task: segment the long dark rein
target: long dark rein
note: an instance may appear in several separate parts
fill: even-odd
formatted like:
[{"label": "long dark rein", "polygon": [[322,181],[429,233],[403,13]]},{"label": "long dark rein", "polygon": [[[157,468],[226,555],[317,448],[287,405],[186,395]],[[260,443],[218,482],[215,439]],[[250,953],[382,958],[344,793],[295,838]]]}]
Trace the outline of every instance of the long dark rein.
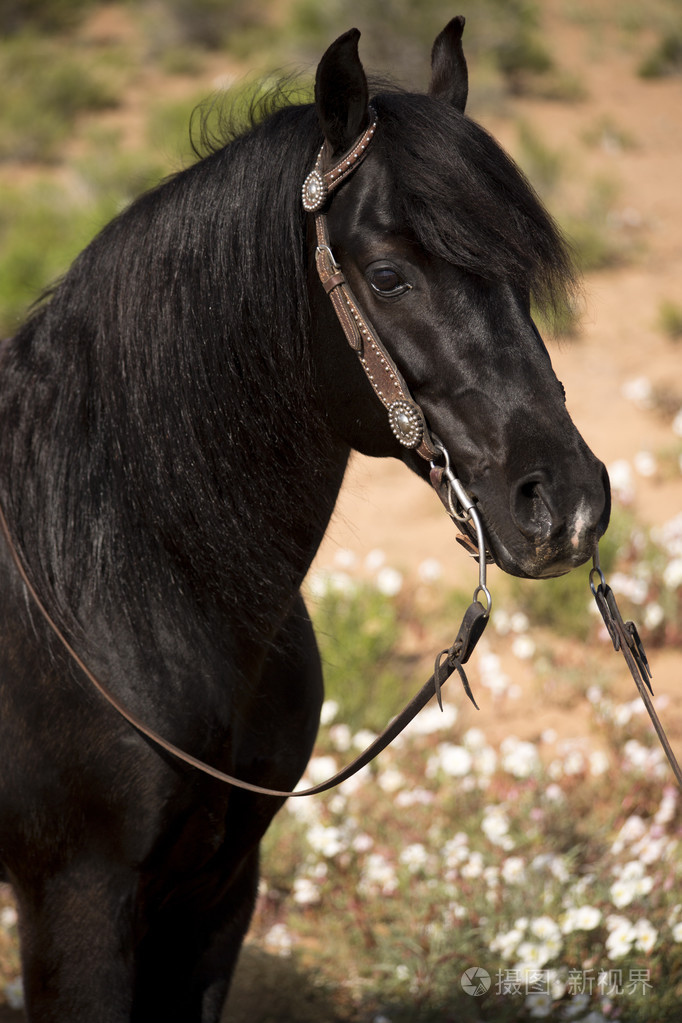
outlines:
[{"label": "long dark rein", "polygon": [[122,703],[92,672],[74,649],[49,613],[30,580],[11,537],[4,511],[0,505],[0,526],[20,576],[37,608],[63,647],[95,688],[113,708],[141,734],[175,757],[219,781],[259,794],[280,797],[300,796],[319,794],[345,781],[373,760],[413,719],[435,693],[440,701],[440,688],[456,669],[459,673],[465,689],[471,700],[475,703],[463,668],[482,633],[490,612],[474,598],[463,619],[457,636],[452,646],[437,656],[433,673],[416,695],[365,750],[342,770],[324,782],[304,790],[286,791],[263,787],[225,773],[179,748],[148,726]]},{"label": "long dark rein", "polygon": [[[76,652],[49,613],[30,580],[12,538],[4,510],[0,504],[0,526],[20,576],[39,611],[63,647],[103,698],[138,732],[175,757],[215,779],[258,794],[282,798],[318,794],[341,784],[368,764],[399,735],[435,694],[442,708],[440,687],[457,670],[469,699],[476,705],[464,668],[488,622],[493,601],[486,585],[486,563],[492,559],[487,549],[478,509],[452,470],[447,450],[429,431],[422,411],[411,395],[405,381],[358,304],[331,250],[324,209],[330,193],[356,169],[364,158],[378,125],[374,113],[372,123],[351,149],[331,167],[326,142],[321,149],[314,168],[303,183],[302,200],[305,211],[314,214],[317,240],[316,265],[321,283],[329,295],[346,338],[359,359],[375,392],[387,410],[390,426],[398,441],[430,463],[430,482],[463,535],[458,538],[479,562],[479,583],[452,645],[437,655],[433,674],[405,707],[358,757],[329,779],[310,788],[291,791],[271,789],[232,776],[195,757],[171,743],[131,712],[94,674]],[[589,582],[615,649],[622,651],[681,789],[682,773],[647,692],[651,674],[634,622],[624,623],[600,567],[597,552]],[[599,585],[592,580],[598,575]]]}]

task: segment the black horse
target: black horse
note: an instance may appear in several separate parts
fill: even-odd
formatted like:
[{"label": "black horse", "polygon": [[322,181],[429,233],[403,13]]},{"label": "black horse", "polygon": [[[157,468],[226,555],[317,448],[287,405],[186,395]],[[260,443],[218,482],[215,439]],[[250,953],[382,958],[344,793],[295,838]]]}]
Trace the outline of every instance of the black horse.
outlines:
[{"label": "black horse", "polygon": [[[478,508],[493,557],[508,572],[536,578],[560,574],[588,559],[609,518],[605,472],[576,431],[530,312],[531,294],[538,305],[562,300],[572,285],[571,263],[557,229],[516,167],[484,131],[464,115],[468,77],[461,47],[463,19],[453,19],[434,44],[429,95],[383,90],[370,101],[354,29],[332,44],[318,67],[315,104],[281,104],[256,125],[138,200],[103,230],[0,353],[0,500],[20,562],[46,609],[86,664],[127,706],[168,739],[218,767],[265,786],[291,789],[303,772],[315,737],[322,694],[321,661],[299,588],[326,529],[352,448],[373,456],[393,456],[427,479],[430,461],[398,440],[315,272],[313,219],[301,208],[301,187],[324,141],[332,161],[354,146],[376,116],[376,132],[361,164],[326,201],[330,246],[355,294]],[[236,790],[187,767],[133,730],[98,694],[47,624],[18,573],[9,543],[0,543],[0,860],[17,896],[28,1018],[42,1023],[217,1022],[255,900],[260,840],[282,800]]]}]

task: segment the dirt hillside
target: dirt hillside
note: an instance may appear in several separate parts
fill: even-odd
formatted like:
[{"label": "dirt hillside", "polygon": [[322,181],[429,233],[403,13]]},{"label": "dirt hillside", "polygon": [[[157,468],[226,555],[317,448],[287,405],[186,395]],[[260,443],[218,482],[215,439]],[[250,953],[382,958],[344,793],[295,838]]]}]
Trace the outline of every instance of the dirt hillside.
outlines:
[{"label": "dirt hillside", "polygon": [[[630,506],[643,523],[660,526],[682,511],[682,470],[672,453],[680,450],[680,440],[672,431],[673,411],[682,407],[682,342],[674,342],[657,326],[662,301],[682,302],[682,86],[679,78],[642,80],[636,70],[647,40],[627,44],[613,25],[598,32],[548,15],[549,38],[564,68],[584,84],[585,100],[573,103],[525,98],[514,100],[514,112],[532,124],[546,145],[563,153],[576,172],[588,177],[604,176],[615,184],[616,196],[612,217],[630,254],[626,265],[585,276],[582,326],[576,339],[548,343],[556,372],[565,385],[570,414],[592,449],[611,468],[628,463],[632,487]],[[454,528],[428,488],[397,463],[354,457],[331,528],[319,555],[318,564],[333,566],[341,551],[351,549],[361,561],[372,549],[383,549],[388,563],[410,575],[425,558],[437,557],[454,585],[476,585],[472,564],[454,541]],[[663,697],[666,727],[682,738],[682,700],[678,695],[682,673],[682,652],[658,650],[651,656],[658,698]],[[530,737],[547,723],[529,714],[526,697],[505,710],[504,729]],[[516,120],[507,116],[485,120],[485,126],[513,152]],[[580,706],[575,706],[568,722],[565,707],[560,713],[548,708],[544,714],[565,731],[580,731]],[[527,669],[510,657],[504,668],[522,688],[530,685]],[[482,708],[477,724],[498,732],[499,707]],[[594,657],[609,664],[614,652],[604,646],[585,659],[585,672]],[[623,698],[635,697],[635,690],[623,665]],[[601,139],[586,146],[598,126],[608,126]],[[613,138],[620,132],[626,143]]]}]

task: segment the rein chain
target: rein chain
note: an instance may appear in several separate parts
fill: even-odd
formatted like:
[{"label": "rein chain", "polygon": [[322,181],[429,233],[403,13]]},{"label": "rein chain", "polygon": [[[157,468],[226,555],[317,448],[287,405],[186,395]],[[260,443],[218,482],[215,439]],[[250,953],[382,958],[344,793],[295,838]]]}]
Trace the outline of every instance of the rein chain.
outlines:
[{"label": "rein chain", "polygon": [[[314,168],[303,183],[302,201],[305,212],[314,214],[317,243],[315,262],[320,281],[329,296],[348,343],[355,352],[378,398],[387,410],[390,426],[398,441],[430,463],[430,482],[463,535],[457,538],[479,562],[479,581],[453,644],[436,656],[433,673],[414,697],[363,752],[334,776],[312,787],[290,791],[267,788],[227,774],[175,746],[137,717],[98,679],[79,656],[51,616],[31,582],[14,543],[4,511],[0,505],[0,527],[21,578],[38,610],[62,646],[102,697],[143,736],[179,760],[220,781],[257,794],[283,798],[318,794],[338,785],[366,766],[397,737],[435,694],[442,710],[441,685],[457,670],[468,697],[477,708],[464,668],[489,620],[493,600],[486,584],[486,564],[492,558],[486,549],[484,533],[477,507],[451,469],[448,453],[438,439],[429,432],[423,412],[410,393],[406,383],[357,302],[331,249],[324,208],[331,192],[360,165],[377,128],[376,115],[373,111],[370,125],[348,153],[326,170],[327,142],[322,146]],[[600,568],[597,549],[589,582],[615,649],[621,650],[640,692],[681,789],[682,774],[649,696],[651,672],[634,623],[624,623]]]}]

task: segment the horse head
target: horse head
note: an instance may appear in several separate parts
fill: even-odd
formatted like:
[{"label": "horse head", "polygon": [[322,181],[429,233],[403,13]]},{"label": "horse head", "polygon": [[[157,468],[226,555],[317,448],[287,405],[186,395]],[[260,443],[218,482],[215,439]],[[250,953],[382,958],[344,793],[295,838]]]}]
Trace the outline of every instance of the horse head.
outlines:
[{"label": "horse head", "polygon": [[[437,38],[432,50],[432,75],[428,95],[381,91],[370,101],[369,86],[358,55],[358,31],[353,29],[331,45],[319,64],[316,80],[316,108],[331,163],[350,152],[359,165],[323,202],[322,211],[334,264],[423,416],[426,439],[447,451],[460,481],[475,501],[493,559],[509,574],[537,578],[563,574],[591,557],[608,523],[610,506],[608,476],[572,422],[546,348],[531,315],[531,297],[538,303],[565,300],[574,280],[565,242],[522,173],[491,137],[464,113],[468,90],[467,68],[461,42],[464,18],[454,18]],[[339,327],[318,280],[310,284],[318,336],[326,338],[320,366],[333,429],[354,448],[372,456],[397,456],[424,478],[430,477],[429,455],[399,443],[376,391]]]}]

